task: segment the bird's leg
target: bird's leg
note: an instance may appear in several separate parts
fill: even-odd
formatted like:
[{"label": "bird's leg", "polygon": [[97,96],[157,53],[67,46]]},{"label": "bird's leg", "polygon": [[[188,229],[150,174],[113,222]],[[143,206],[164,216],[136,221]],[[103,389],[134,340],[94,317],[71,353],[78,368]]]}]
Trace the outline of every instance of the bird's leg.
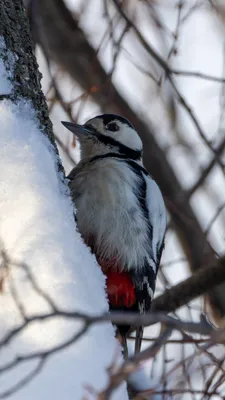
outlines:
[{"label": "bird's leg", "polygon": [[127,336],[124,332],[122,333],[118,331],[118,328],[117,331],[116,337],[122,346],[123,350],[123,354],[125,361],[128,357],[128,351],[127,340]]},{"label": "bird's leg", "polygon": [[136,330],[135,346],[135,354],[140,352],[141,348],[142,339],[143,335],[143,327],[138,327]]},{"label": "bird's leg", "polygon": [[127,340],[126,335],[121,335],[122,342],[123,352],[124,359],[127,360],[128,358],[128,351]]}]

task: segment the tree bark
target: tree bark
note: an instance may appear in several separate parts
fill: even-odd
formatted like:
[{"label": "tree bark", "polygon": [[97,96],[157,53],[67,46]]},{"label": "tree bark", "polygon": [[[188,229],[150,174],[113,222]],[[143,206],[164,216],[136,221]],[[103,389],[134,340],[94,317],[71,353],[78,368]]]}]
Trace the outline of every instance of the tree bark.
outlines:
[{"label": "tree bark", "polygon": [[[57,155],[58,153],[57,147],[55,143],[54,136],[52,128],[52,124],[49,118],[48,110],[43,93],[42,93],[40,81],[42,76],[38,69],[38,65],[33,50],[33,46],[27,17],[22,0],[0,0],[0,36],[4,39],[8,53],[0,54],[1,58],[5,61],[5,65],[9,67],[10,63],[8,52],[12,52],[15,56],[13,73],[11,77],[13,84],[13,89],[12,94],[5,96],[15,102],[16,102],[20,99],[30,100],[36,113],[37,118],[42,132],[48,137],[52,144]],[[63,171],[63,168],[58,156],[58,166],[59,170]]]}]

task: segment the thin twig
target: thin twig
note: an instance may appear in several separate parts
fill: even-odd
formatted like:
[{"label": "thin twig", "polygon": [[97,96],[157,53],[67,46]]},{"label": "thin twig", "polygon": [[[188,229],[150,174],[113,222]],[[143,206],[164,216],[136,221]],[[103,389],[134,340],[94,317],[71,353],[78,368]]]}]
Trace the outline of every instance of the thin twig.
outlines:
[{"label": "thin twig", "polygon": [[141,352],[137,353],[132,356],[121,365],[115,372],[111,373],[107,387],[98,395],[98,400],[108,400],[113,392],[131,373],[135,371],[142,362],[148,359],[155,357],[155,356],[171,334],[172,330],[171,328],[166,328],[160,336],[153,345]]},{"label": "thin twig", "polygon": [[172,68],[170,69],[170,73],[176,75],[186,77],[191,77],[211,81],[218,83],[225,83],[225,78],[222,78],[203,73],[204,72],[192,71],[179,70]]},{"label": "thin twig", "polygon": [[1,393],[0,391],[0,399],[3,399],[9,397],[17,392],[25,386],[39,374],[42,370],[46,361],[46,359],[45,357],[41,357],[41,358],[38,362],[37,366],[22,379],[17,383],[11,387],[7,390]]}]

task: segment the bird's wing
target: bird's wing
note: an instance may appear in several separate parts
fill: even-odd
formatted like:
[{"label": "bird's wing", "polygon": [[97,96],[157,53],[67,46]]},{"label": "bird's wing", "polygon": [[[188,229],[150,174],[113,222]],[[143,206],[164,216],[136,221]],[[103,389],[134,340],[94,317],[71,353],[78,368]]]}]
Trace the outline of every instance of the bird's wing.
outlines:
[{"label": "bird's wing", "polygon": [[142,204],[145,200],[145,207],[147,214],[145,210],[146,221],[148,224],[149,236],[149,256],[146,260],[144,267],[143,267],[137,271],[133,271],[132,275],[135,288],[138,307],[140,312],[143,313],[150,309],[151,303],[154,293],[158,269],[164,244],[164,240],[166,228],[166,210],[161,192],[155,181],[148,175],[142,172],[142,178],[145,182],[145,190],[141,192],[142,200]]},{"label": "bird's wing", "polygon": [[156,263],[156,268],[158,268],[160,261],[163,247],[167,221],[166,214],[166,210],[163,198],[160,190],[158,186],[154,180],[149,176],[145,176],[146,184],[146,202],[148,210],[149,218],[149,222],[152,228],[152,251],[153,257]]}]

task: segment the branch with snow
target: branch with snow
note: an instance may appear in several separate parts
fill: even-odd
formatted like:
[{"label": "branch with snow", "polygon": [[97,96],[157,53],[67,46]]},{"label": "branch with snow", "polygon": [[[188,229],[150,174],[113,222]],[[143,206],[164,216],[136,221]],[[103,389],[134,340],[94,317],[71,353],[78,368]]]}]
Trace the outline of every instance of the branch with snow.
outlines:
[{"label": "branch with snow", "polygon": [[108,312],[94,315],[87,312],[73,311],[68,311],[67,308],[58,307],[53,301],[48,292],[43,290],[35,280],[28,266],[23,262],[18,263],[11,260],[3,251],[2,256],[4,263],[4,268],[10,271],[13,268],[22,269],[25,273],[26,277],[36,294],[45,301],[50,311],[40,313],[38,310],[30,315],[27,315],[26,307],[23,303],[23,298],[18,295],[18,288],[14,288],[14,283],[10,278],[9,283],[9,289],[16,305],[21,315],[22,321],[3,336],[0,341],[0,351],[7,345],[37,323],[53,322],[60,319],[66,321],[73,321],[80,324],[79,329],[73,330],[73,334],[67,339],[63,338],[59,343],[46,349],[39,349],[36,351],[29,351],[24,354],[18,355],[8,362],[3,363],[0,368],[0,375],[5,373],[17,367],[21,367],[25,362],[34,360],[38,363],[33,372],[30,373],[17,384],[0,394],[0,398],[4,398],[6,393],[16,391],[39,373],[50,357],[83,339],[89,336],[92,327],[110,321],[116,324],[124,323],[134,326],[149,326],[158,323],[163,324],[164,328],[161,335],[156,339],[154,343],[143,351],[130,357],[119,366],[119,353],[115,354],[113,362],[108,365],[106,369],[109,379],[105,389],[99,393],[95,386],[95,391],[98,395],[99,400],[108,399],[120,384],[138,369],[143,361],[147,360],[156,356],[161,347],[167,340],[174,330],[182,332],[197,333],[206,336],[205,341],[207,348],[210,344],[224,343],[225,339],[224,329],[215,329],[203,315],[200,322],[182,321],[158,312],[153,312],[143,315],[136,313],[130,313],[112,312],[110,315]]},{"label": "branch with snow", "polygon": [[[110,321],[116,324],[121,324],[121,322],[134,326],[149,326],[160,322],[166,328],[155,342],[140,353],[132,356],[121,365],[119,362],[119,352],[116,352],[112,362],[108,364],[105,370],[108,375],[109,380],[104,390],[98,395],[100,399],[110,398],[115,389],[126,379],[138,369],[143,361],[155,357],[162,345],[166,342],[172,331],[177,330],[181,332],[197,333],[206,336],[205,343],[224,343],[224,329],[215,329],[203,315],[200,322],[184,321],[171,317],[159,312],[153,312],[143,315],[136,313],[106,312],[95,314],[86,311],[82,312],[73,310],[69,311],[67,307],[58,305],[46,289],[39,285],[31,268],[26,263],[14,261],[7,255],[5,251],[2,251],[3,266],[11,277],[8,281],[8,288],[21,319],[22,320],[3,335],[0,341],[0,351],[4,349],[8,344],[18,340],[18,338],[34,327],[38,323],[39,328],[44,323],[52,324],[56,321],[60,320],[70,324],[73,321],[75,325],[68,338],[63,338],[55,344],[42,349],[26,351],[1,364],[0,369],[0,375],[10,371],[17,367],[21,368],[26,362],[34,361],[38,363],[32,372],[31,372],[17,384],[0,394],[0,398],[4,398],[5,394],[9,392],[13,392],[23,387],[27,382],[35,377],[40,372],[47,361],[57,353],[62,351],[68,347],[75,344],[79,347],[79,342],[85,339],[90,340],[90,333],[94,326]],[[24,302],[24,294],[19,293],[20,289],[18,282],[13,278],[16,270],[22,270],[28,283],[29,282],[33,293],[43,300],[47,307],[46,312],[37,309],[35,313],[27,310],[27,306]],[[195,277],[191,277],[187,282],[187,288],[190,287],[189,280]],[[99,393],[95,385],[94,385],[96,393]],[[164,296],[168,296],[168,291]]]}]

